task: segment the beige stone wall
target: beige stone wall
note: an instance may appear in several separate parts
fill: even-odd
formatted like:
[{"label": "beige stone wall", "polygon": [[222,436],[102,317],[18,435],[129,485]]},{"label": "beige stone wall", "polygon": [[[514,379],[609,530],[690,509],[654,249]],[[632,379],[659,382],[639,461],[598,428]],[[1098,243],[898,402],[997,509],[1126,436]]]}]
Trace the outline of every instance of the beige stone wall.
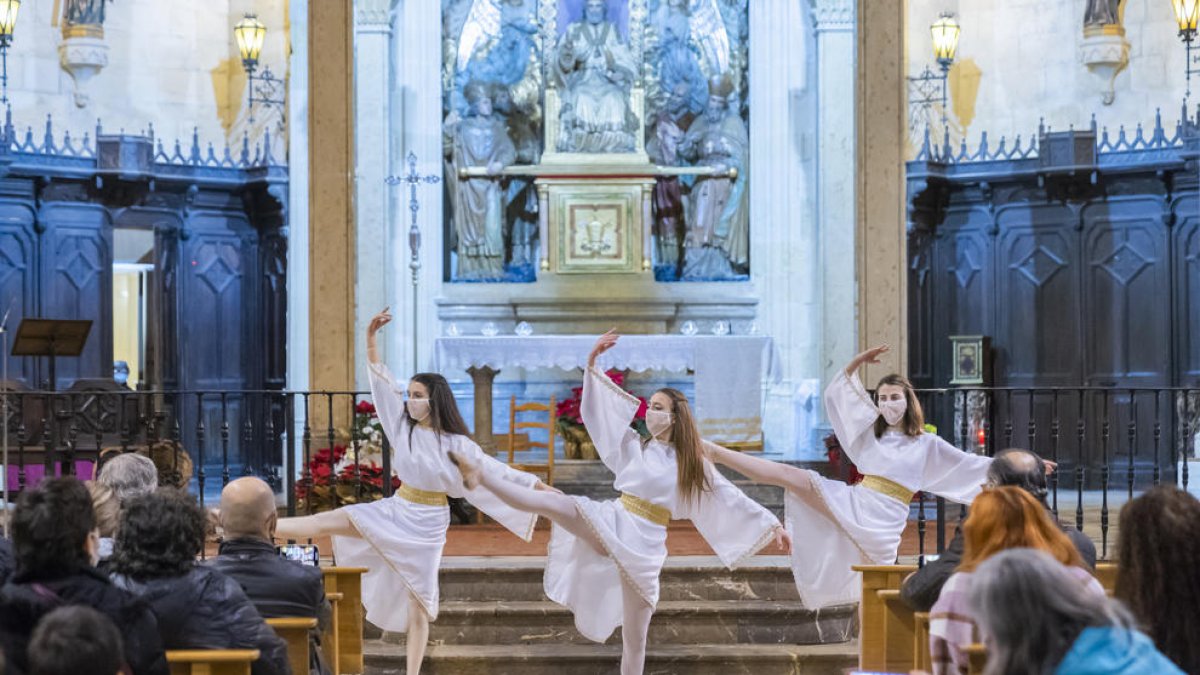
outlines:
[{"label": "beige stone wall", "polygon": [[1086,126],[1094,112],[1099,125],[1115,130],[1122,123],[1132,132],[1138,122],[1153,126],[1155,108],[1163,109],[1164,124],[1173,130],[1185,90],[1183,50],[1169,0],[1125,0],[1122,11],[1130,63],[1115,79],[1115,97],[1111,105],[1102,104],[1100,79],[1087,70],[1082,60],[1084,0],[908,0],[906,35],[909,75],[917,75],[926,64],[933,64],[929,26],[944,9],[957,13],[962,28],[957,61],[950,73],[952,138],[965,129],[970,147],[976,146],[981,131],[987,130],[991,146],[1004,134],[1011,141],[1018,132],[1025,140],[1035,133],[1041,116],[1055,129]]},{"label": "beige stone wall", "polygon": [[82,108],[75,105],[72,78],[60,65],[59,48],[61,41],[61,0],[38,0],[22,3],[9,60],[9,96],[19,128],[32,125],[39,141],[47,113],[53,116],[58,132],[69,129],[74,137],[85,131],[93,134],[97,118],[103,121],[105,132],[140,132],[152,123],[158,136],[171,144],[177,138],[190,143],[193,127],[198,128],[201,142],[223,143],[230,134],[240,143],[246,104],[246,81],[231,28],[247,12],[253,12],[269,27],[261,61],[283,78],[287,73],[289,19],[286,0],[122,0],[106,4],[105,41],[109,48],[108,63],[89,83],[90,103]]}]

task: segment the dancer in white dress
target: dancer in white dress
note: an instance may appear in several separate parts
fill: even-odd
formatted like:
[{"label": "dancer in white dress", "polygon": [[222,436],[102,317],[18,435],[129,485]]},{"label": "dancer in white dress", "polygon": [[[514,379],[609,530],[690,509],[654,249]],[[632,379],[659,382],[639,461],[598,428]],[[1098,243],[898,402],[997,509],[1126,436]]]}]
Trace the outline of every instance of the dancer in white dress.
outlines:
[{"label": "dancer in white dress", "polygon": [[622,629],[622,675],[638,675],[643,671],[648,626],[659,596],[659,575],[666,557],[667,526],[671,518],[690,519],[724,564],[732,568],[774,539],[786,548],[791,542],[777,518],[724,478],[704,457],[703,442],[694,424],[686,397],[676,390],[663,388],[651,397],[646,423],[653,437],[647,442],[631,426],[640,401],[622,390],[594,365],[597,356],[614,346],[619,337],[610,331],[599,339],[590,356],[584,380],[581,408],[582,418],[604,464],[615,473],[614,486],[623,493],[620,499],[600,502],[583,497],[532,491],[497,479],[495,473],[481,472],[472,458],[457,457],[466,484],[482,483],[515,508],[535,512],[553,521],[544,581],[545,594],[552,600],[573,610],[578,631],[592,641],[604,642],[619,625]]},{"label": "dancer in white dress", "polygon": [[428,640],[429,622],[437,618],[439,599],[438,572],[450,518],[447,496],[463,497],[518,536],[530,541],[537,515],[509,507],[484,486],[465,490],[458,470],[451,462],[446,451],[452,451],[480,465],[492,483],[506,483],[538,490],[552,490],[531,474],[516,471],[484,454],[470,438],[445,378],[437,374],[419,373],[408,382],[408,401],[377,353],[376,332],[392,318],[386,309],[372,319],[368,329],[369,376],[374,403],[392,450],[392,466],[403,485],[392,498],[346,506],[326,513],[279,520],[276,536],[281,539],[302,539],[331,535],[338,564],[368,568],[363,578],[362,594],[367,620],[386,631],[407,632],[407,673],[418,674]]},{"label": "dancer in white dress", "polygon": [[825,390],[825,408],[841,447],[866,478],[854,486],[802,469],[714,447],[710,459],[728,466],[755,481],[785,487],[785,518],[790,535],[803,537],[814,545],[792,549],[793,574],[803,603],[810,608],[857,602],[861,593],[858,575],[850,566],[858,564],[894,564],[914,493],[920,489],[962,504],[969,504],[981,490],[991,458],[961,451],[934,434],[925,433],[922,409],[907,378],[894,374],[881,379],[873,401],[858,378],[857,371],[864,363],[879,363],[878,356],[889,349],[882,345],[857,355]]}]

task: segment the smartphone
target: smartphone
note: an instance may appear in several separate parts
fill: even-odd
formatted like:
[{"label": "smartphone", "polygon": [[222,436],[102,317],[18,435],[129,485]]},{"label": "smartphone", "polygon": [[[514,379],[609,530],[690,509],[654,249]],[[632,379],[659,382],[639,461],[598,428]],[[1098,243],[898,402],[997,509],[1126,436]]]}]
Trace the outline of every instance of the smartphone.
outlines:
[{"label": "smartphone", "polygon": [[319,550],[316,545],[308,544],[289,544],[275,547],[278,553],[283,558],[305,565],[315,567],[319,566]]}]

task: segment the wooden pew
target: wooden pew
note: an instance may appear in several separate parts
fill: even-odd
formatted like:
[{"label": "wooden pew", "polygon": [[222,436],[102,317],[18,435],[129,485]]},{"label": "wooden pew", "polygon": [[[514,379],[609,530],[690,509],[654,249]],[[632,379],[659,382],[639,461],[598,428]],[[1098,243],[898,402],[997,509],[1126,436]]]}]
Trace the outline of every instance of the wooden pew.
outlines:
[{"label": "wooden pew", "polygon": [[914,620],[913,648],[914,652],[913,669],[920,671],[931,671],[930,636],[930,621],[928,612],[915,612]]},{"label": "wooden pew", "polygon": [[339,605],[344,599],[344,593],[326,593],[326,597],[331,606],[331,620],[326,631],[322,636],[322,649],[331,668],[333,675],[341,675],[340,665],[338,661],[338,657],[340,642],[338,633],[339,623]]},{"label": "wooden pew", "polygon": [[981,643],[975,643],[966,646],[965,651],[968,658],[968,675],[982,675],[985,669],[987,660],[987,650],[985,645]]},{"label": "wooden pew", "polygon": [[[915,565],[856,565],[851,568],[862,574],[862,589],[860,605],[860,632],[859,636],[860,652],[860,670],[881,671],[888,670],[888,639],[886,627],[888,609],[884,598],[879,597],[878,591],[894,590],[898,591],[904,578],[917,569]],[[912,656],[910,652],[908,662],[904,664],[905,669],[912,663]]]},{"label": "wooden pew", "polygon": [[883,604],[883,628],[885,636],[884,646],[886,670],[896,672],[906,672],[911,668],[915,658],[914,646],[915,623],[913,610],[908,607],[900,597],[900,589],[886,589],[875,592],[877,596]]},{"label": "wooden pew", "polygon": [[287,644],[289,664],[294,675],[302,675],[310,670],[310,631],[317,626],[317,619],[310,617],[288,617],[286,618],[270,618],[265,620]]},{"label": "wooden pew", "polygon": [[251,664],[259,658],[260,654],[259,650],[169,650],[165,652],[171,675],[251,675]]},{"label": "wooden pew", "polygon": [[362,602],[362,575],[367,572],[367,568],[343,567],[323,567],[324,586],[327,593],[339,593],[343,596],[337,604],[336,619],[337,623],[336,640],[337,667],[340,674],[353,674],[362,673],[364,669],[363,642],[364,614]]},{"label": "wooden pew", "polygon": [[1094,575],[1101,584],[1110,597],[1115,590],[1115,586],[1117,573],[1117,564],[1112,562],[1098,562],[1094,571]]}]

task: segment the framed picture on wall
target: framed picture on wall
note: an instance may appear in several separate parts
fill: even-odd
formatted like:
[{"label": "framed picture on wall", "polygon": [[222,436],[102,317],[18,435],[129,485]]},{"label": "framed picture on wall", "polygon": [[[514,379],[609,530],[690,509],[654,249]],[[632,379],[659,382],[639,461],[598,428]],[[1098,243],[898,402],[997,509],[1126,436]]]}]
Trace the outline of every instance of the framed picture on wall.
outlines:
[{"label": "framed picture on wall", "polygon": [[952,377],[949,384],[956,385],[990,385],[991,376],[990,338],[985,336],[950,336],[952,351]]}]

